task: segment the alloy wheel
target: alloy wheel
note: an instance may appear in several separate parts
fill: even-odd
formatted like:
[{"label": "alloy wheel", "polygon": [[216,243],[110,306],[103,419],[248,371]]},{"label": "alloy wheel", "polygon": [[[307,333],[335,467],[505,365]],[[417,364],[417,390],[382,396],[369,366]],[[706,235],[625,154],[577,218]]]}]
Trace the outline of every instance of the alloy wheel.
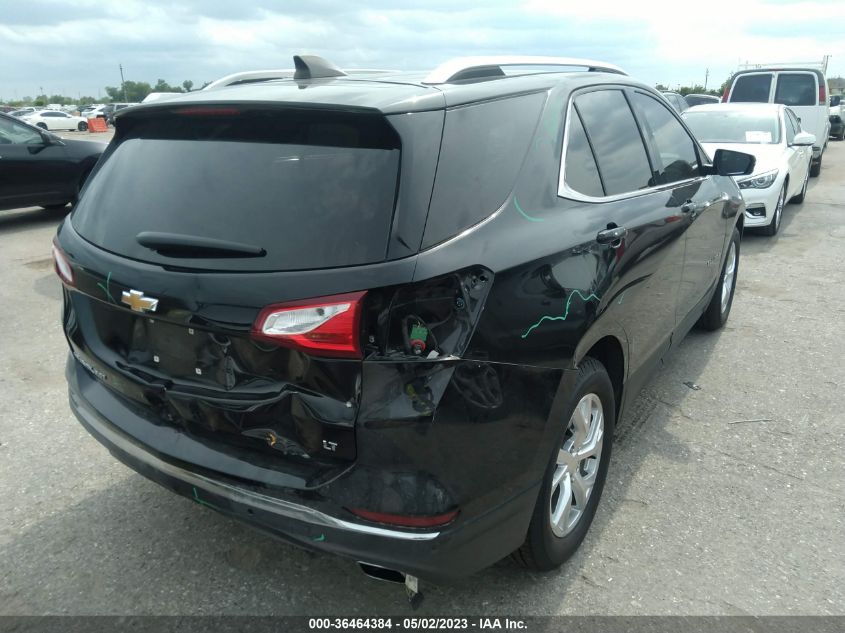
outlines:
[{"label": "alloy wheel", "polygon": [[730,245],[729,251],[726,262],[722,280],[721,295],[721,312],[724,313],[728,306],[731,296],[736,268],[737,253],[736,249],[736,245],[733,240]]},{"label": "alloy wheel", "polygon": [[550,498],[550,522],[553,533],[558,537],[564,537],[574,529],[585,512],[586,506],[595,485],[601,457],[604,431],[604,415],[601,401],[597,394],[589,393],[581,398],[570,417],[564,437],[563,444],[558,453],[555,470],[553,475]]}]

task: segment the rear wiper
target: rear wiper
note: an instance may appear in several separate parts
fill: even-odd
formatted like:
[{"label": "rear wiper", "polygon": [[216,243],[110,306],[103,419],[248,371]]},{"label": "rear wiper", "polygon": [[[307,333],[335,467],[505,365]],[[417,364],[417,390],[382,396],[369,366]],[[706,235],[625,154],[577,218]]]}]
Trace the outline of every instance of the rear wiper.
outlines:
[{"label": "rear wiper", "polygon": [[136,237],[136,241],[140,244],[163,255],[173,257],[192,257],[203,258],[226,257],[262,257],[266,255],[265,249],[253,245],[230,241],[197,236],[155,232],[141,232]]}]

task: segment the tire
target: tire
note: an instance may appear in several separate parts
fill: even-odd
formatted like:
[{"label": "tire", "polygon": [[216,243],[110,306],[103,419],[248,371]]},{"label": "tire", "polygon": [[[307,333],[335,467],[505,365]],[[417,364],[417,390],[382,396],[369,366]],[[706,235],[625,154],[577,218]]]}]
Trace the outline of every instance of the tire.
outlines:
[{"label": "tire", "polygon": [[78,131],[83,132],[87,131],[88,130],[88,126],[87,122],[79,122],[78,126],[77,127]]},{"label": "tire", "polygon": [[800,204],[805,200],[808,186],[809,179],[810,165],[808,165],[807,173],[806,173],[802,188],[799,194],[793,197],[789,202]]},{"label": "tire", "polygon": [[810,172],[810,177],[819,177],[822,165],[823,153],[821,154],[817,163],[811,163]]},{"label": "tire", "polygon": [[[587,356],[581,362],[572,395],[565,409],[567,417],[549,461],[524,543],[512,556],[521,565],[534,571],[549,571],[558,567],[573,555],[583,540],[594,517],[606,478],[610,460],[615,422],[615,402],[613,386],[605,368],[600,362]],[[579,446],[586,457],[582,459],[573,456]],[[561,521],[553,527],[553,507]],[[581,486],[574,486],[573,472],[577,472]],[[578,415],[576,411],[585,411],[590,415]],[[559,456],[566,454],[565,458],[558,463]],[[587,499],[579,504],[578,496]],[[591,488],[584,488],[591,483]]]},{"label": "tire", "polygon": [[36,122],[36,126],[44,130],[47,130],[48,128],[46,124],[42,122],[38,122],[37,124]]},{"label": "tire", "polygon": [[844,125],[838,137],[838,140],[843,141],[845,141],[845,127]]},{"label": "tire", "polygon": [[771,220],[769,224],[763,228],[763,233],[769,236],[773,236],[777,234],[779,230],[782,221],[783,209],[786,203],[786,195],[788,183],[789,182],[785,181],[777,200],[775,209]]},{"label": "tire", "polygon": [[61,204],[44,205],[41,207],[50,212],[62,212],[67,208],[68,203],[63,203]]},{"label": "tire", "polygon": [[[714,331],[723,327],[728,319],[733,301],[740,260],[740,233],[735,227],[728,248],[728,252],[713,295],[710,302],[697,323],[698,326],[705,330]],[[728,271],[732,259],[733,261],[732,272]],[[723,302],[723,296],[727,292],[727,300]],[[730,275],[730,279],[726,278]]]}]

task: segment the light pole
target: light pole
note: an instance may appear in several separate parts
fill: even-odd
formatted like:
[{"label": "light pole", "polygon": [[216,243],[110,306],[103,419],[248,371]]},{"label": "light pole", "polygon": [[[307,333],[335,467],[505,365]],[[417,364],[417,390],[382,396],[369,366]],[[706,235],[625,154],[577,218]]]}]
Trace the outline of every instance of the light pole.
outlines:
[{"label": "light pole", "polygon": [[707,89],[707,85],[709,77],[709,68],[706,69],[705,78],[704,87],[705,93]]},{"label": "light pole", "polygon": [[122,89],[124,100],[124,102],[128,102],[127,96],[126,93],[125,82],[123,73],[122,62],[119,66],[121,78]]}]

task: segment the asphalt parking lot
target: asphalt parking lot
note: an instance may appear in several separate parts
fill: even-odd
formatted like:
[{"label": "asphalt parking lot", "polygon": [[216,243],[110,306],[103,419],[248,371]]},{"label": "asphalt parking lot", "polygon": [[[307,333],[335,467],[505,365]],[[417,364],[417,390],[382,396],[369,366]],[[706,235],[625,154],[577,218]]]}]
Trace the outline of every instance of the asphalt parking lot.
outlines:
[{"label": "asphalt parking lot", "polygon": [[[786,207],[781,232],[775,239],[748,233],[743,239],[737,293],[728,327],[716,334],[693,332],[680,346],[620,423],[608,482],[597,517],[579,553],[557,572],[545,575],[525,572],[507,560],[453,587],[423,587],[427,597],[420,614],[537,615],[543,614],[806,615],[845,614],[845,419],[843,415],[845,294],[845,142],[831,141],[820,178],[811,179],[806,203]],[[63,371],[67,350],[60,326],[60,288],[50,260],[50,239],[62,217],[42,209],[0,211],[0,582],[0,614],[216,614],[383,615],[409,612],[400,587],[366,579],[351,561],[302,552],[160,488],[120,464],[79,426],[68,409]]]}]

